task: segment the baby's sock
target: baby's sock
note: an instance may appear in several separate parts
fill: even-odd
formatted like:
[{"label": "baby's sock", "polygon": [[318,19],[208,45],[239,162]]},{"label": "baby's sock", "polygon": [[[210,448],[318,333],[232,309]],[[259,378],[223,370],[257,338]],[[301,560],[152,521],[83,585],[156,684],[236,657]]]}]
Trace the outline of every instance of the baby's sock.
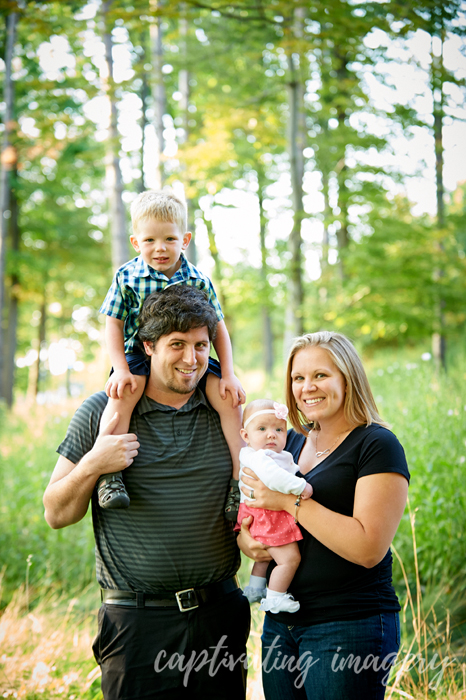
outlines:
[{"label": "baby's sock", "polygon": [[269,599],[273,598],[277,599],[286,595],[286,590],[285,592],[281,592],[275,591],[269,588],[267,590],[267,599]]},{"label": "baby's sock", "polygon": [[261,590],[266,588],[266,578],[264,577],[256,576],[251,574],[249,582],[249,586],[252,588],[257,589],[261,589]]}]

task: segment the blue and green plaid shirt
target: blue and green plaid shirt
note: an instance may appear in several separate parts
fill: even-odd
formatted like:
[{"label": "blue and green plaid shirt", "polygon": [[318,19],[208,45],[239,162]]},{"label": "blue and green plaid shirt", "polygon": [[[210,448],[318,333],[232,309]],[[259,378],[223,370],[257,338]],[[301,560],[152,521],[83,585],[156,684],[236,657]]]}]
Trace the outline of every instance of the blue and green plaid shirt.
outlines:
[{"label": "blue and green plaid shirt", "polygon": [[169,280],[164,274],[153,269],[139,256],[126,263],[117,270],[111,286],[100,309],[101,313],[124,321],[125,354],[140,350],[137,340],[138,320],[144,301],[150,293],[162,290],[166,287],[176,284],[184,284],[198,288],[206,293],[209,301],[215,310],[219,321],[224,317],[214,289],[210,279],[189,263],[183,254],[181,254],[181,266]]}]

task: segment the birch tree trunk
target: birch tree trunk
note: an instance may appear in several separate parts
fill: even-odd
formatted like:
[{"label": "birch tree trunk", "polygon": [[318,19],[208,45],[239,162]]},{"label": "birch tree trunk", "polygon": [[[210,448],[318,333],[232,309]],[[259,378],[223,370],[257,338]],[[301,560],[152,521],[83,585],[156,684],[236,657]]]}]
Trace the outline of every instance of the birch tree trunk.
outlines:
[{"label": "birch tree trunk", "polygon": [[[163,117],[166,112],[166,96],[165,87],[162,70],[163,62],[163,51],[161,19],[158,15],[150,26],[150,38],[152,62],[152,76],[151,87],[154,115],[153,122],[156,134],[157,141],[156,184],[156,189],[162,189],[165,182],[165,177],[163,155],[165,145],[164,136],[164,132]],[[150,5],[151,9],[155,12],[160,7],[161,3],[156,0],[151,0]]]},{"label": "birch tree trunk", "polygon": [[263,336],[263,347],[264,369],[268,377],[272,376],[274,360],[272,329],[270,311],[270,299],[268,277],[267,250],[265,241],[267,221],[263,205],[264,203],[265,187],[264,176],[259,167],[257,171],[258,179],[258,191],[260,218],[260,237],[261,259],[261,309]]},{"label": "birch tree trunk", "polygon": [[[183,127],[184,135],[183,142],[187,141],[189,137],[189,125],[190,73],[188,69],[188,48],[187,44],[188,38],[188,21],[184,15],[185,9],[184,2],[181,6],[181,13],[179,21],[180,43],[180,51],[183,58],[183,64],[185,67],[179,71],[178,82],[178,89],[181,94],[180,105],[180,110],[183,121]],[[188,231],[192,232],[193,236],[187,251],[187,257],[192,264],[196,266],[198,257],[194,233],[195,233],[195,222],[194,218],[195,208],[195,203],[191,197],[191,192],[192,184],[186,176],[182,177],[183,183],[184,181],[187,209],[187,223]]]},{"label": "birch tree trunk", "polygon": [[5,109],[4,133],[3,134],[1,156],[0,187],[0,399],[6,398],[3,380],[4,374],[5,340],[5,285],[6,251],[10,212],[11,190],[11,172],[16,166],[16,150],[10,141],[14,127],[14,83],[12,79],[12,63],[18,18],[18,14],[13,12],[6,18],[6,46],[4,59],[5,67],[4,93]]},{"label": "birch tree trunk", "polygon": [[105,89],[110,103],[110,118],[109,137],[107,143],[107,156],[106,171],[109,194],[110,226],[112,246],[112,263],[115,270],[128,260],[129,252],[124,203],[122,198],[123,186],[119,156],[120,142],[117,124],[117,109],[115,95],[115,87],[113,77],[113,62],[112,51],[113,45],[109,15],[112,0],[106,0],[102,5],[102,14],[104,22],[104,40],[107,69],[107,77],[104,82]]},{"label": "birch tree trunk", "polygon": [[[300,75],[299,55],[295,52],[290,51],[288,55],[288,93],[289,111],[288,144],[292,192],[293,224],[289,239],[289,249],[291,253],[290,274],[290,297],[288,301],[284,342],[287,349],[292,336],[302,335],[303,331],[302,309],[304,298],[303,292],[302,269],[303,265],[301,225],[304,217],[303,194],[304,159],[303,153],[305,140],[304,123],[304,90]],[[298,8],[295,12],[294,36],[299,38],[302,32],[303,8]]]}]

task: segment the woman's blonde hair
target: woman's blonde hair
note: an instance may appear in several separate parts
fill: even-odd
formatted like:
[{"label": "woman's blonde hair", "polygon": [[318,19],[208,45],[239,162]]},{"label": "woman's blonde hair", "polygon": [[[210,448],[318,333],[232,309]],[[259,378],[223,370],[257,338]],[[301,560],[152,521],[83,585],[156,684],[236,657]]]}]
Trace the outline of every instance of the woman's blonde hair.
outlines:
[{"label": "woman's blonde hair", "polygon": [[[353,424],[366,426],[375,423],[388,428],[388,424],[380,416],[364,369],[359,355],[350,340],[342,334],[328,331],[321,331],[301,336],[295,339],[289,354],[286,373],[286,400],[289,411],[288,418],[295,431],[307,436],[308,432],[304,427],[309,425],[304,416],[298,409],[293,395],[291,374],[294,357],[302,349],[317,346],[327,350],[336,366],[345,378],[346,386],[344,413],[346,420]],[[313,428],[320,429],[318,422],[310,423]]]}]

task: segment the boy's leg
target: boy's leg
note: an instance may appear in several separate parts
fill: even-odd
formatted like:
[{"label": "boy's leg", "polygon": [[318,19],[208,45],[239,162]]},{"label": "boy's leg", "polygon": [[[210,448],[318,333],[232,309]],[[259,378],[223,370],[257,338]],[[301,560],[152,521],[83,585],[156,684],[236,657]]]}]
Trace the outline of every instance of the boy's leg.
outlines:
[{"label": "boy's leg", "polygon": [[131,417],[134,409],[144,391],[147,379],[147,376],[141,375],[133,375],[137,384],[136,390],[132,394],[129,386],[126,386],[123,397],[118,399],[109,398],[107,405],[102,415],[100,425],[100,431],[104,428],[117,412],[119,415],[119,421],[113,433],[119,435],[128,433]]},{"label": "boy's leg", "polygon": [[252,569],[248,585],[244,587],[243,594],[250,603],[259,602],[266,596],[266,574],[268,566],[268,562],[255,562]]},{"label": "boy's leg", "polygon": [[[131,418],[134,408],[144,392],[147,376],[143,375],[134,375],[137,385],[137,389],[132,394],[129,386],[126,387],[122,398],[116,399],[109,398],[107,405],[102,415],[100,425],[100,431],[104,428],[115,414],[119,413],[119,421],[112,434],[120,435],[128,433]],[[102,508],[114,509],[119,508],[128,508],[130,500],[123,482],[122,471],[119,472],[104,474],[98,479],[97,485],[99,504]]]},{"label": "boy's leg", "polygon": [[242,426],[242,406],[232,409],[231,398],[229,394],[225,400],[220,397],[219,390],[219,377],[211,373],[207,375],[206,388],[206,392],[208,400],[214,409],[219,413],[222,429],[224,435],[230,451],[233,466],[232,479],[230,483],[231,488],[227,500],[225,511],[226,518],[236,522],[239,506],[239,500],[240,496],[238,483],[239,477],[239,452],[245,445],[240,435],[240,431]]}]

